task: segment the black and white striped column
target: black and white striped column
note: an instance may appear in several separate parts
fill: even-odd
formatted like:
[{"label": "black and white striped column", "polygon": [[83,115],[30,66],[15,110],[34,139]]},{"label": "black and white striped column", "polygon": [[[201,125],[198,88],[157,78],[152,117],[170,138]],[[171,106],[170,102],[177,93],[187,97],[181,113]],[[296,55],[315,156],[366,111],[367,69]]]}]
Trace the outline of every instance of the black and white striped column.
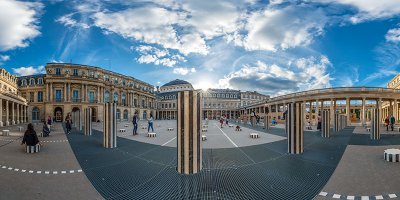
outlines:
[{"label": "black and white striped column", "polygon": [[303,113],[302,104],[300,103],[289,103],[291,104],[287,104],[287,114],[285,120],[285,125],[288,141],[288,153],[293,154],[299,154],[303,153],[303,118],[302,111]]},{"label": "black and white striped column", "polygon": [[92,134],[92,110],[91,108],[87,108],[83,111],[85,112],[84,130],[84,134],[87,136],[93,135]]},{"label": "black and white striped column", "polygon": [[177,120],[177,169],[178,173],[183,174],[194,174],[200,172],[202,168],[202,151],[201,132],[200,132],[202,124],[201,117],[201,104],[202,106],[201,97],[201,91],[183,91],[178,93],[177,106],[178,110],[177,111],[178,115]]},{"label": "black and white striped column", "polygon": [[336,132],[340,131],[339,122],[339,115],[340,114],[336,113],[334,115],[334,122],[333,120],[334,124],[334,131]]},{"label": "black and white striped column", "polygon": [[269,124],[270,122],[269,117],[267,114],[265,117],[264,125],[266,130],[270,129],[269,128]]},{"label": "black and white striped column", "polygon": [[321,136],[324,137],[330,137],[330,110],[322,110],[322,114],[321,127]]},{"label": "black and white striped column", "polygon": [[103,123],[103,127],[104,137],[103,144],[105,148],[113,148],[117,147],[117,131],[116,114],[116,110],[117,106],[116,103],[106,103],[104,104]]},{"label": "black and white striped column", "polygon": [[380,139],[380,135],[379,118],[379,109],[372,109],[371,115],[372,113],[372,117],[371,126],[372,124],[371,131],[371,139],[375,140],[379,140]]}]

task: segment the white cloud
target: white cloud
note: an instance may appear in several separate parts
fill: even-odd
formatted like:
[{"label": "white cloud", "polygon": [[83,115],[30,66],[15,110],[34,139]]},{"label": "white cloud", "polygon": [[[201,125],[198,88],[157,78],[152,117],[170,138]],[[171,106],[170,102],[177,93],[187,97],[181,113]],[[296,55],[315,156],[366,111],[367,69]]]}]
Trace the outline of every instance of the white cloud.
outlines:
[{"label": "white cloud", "polygon": [[0,3],[0,51],[5,51],[19,47],[25,47],[29,45],[29,40],[30,40],[40,35],[38,24],[38,14],[42,7],[42,4],[37,2],[23,2],[12,0],[1,0]]},{"label": "white cloud", "polygon": [[[241,44],[248,50],[264,50],[273,51],[301,46],[305,46],[311,43],[314,37],[323,33],[323,29],[327,21],[327,18],[323,10],[304,6],[287,6],[287,7],[280,9],[267,8],[266,10],[252,13],[249,17],[245,28],[248,32],[247,36],[241,38],[238,36],[235,38],[244,40],[240,42],[236,42],[236,44]],[[304,13],[308,13],[305,16]]]},{"label": "white cloud", "polygon": [[390,29],[385,36],[386,40],[386,41],[393,42],[400,42],[400,28],[393,28],[395,29]]},{"label": "white cloud", "polygon": [[72,18],[73,14],[73,13],[65,15],[64,15],[57,19],[56,22],[60,23],[66,26],[72,27],[76,27],[86,29],[90,28],[90,25],[82,22],[78,22],[78,21]]},{"label": "white cloud", "polygon": [[14,73],[19,76],[26,76],[35,74],[44,73],[45,73],[45,68],[44,66],[40,66],[36,68],[31,66],[27,67],[13,68],[12,69],[13,73]]},{"label": "white cloud", "polygon": [[0,55],[0,61],[8,61],[10,58],[10,56],[6,55]]},{"label": "white cloud", "polygon": [[358,23],[363,21],[381,18],[385,18],[400,14],[400,2],[397,0],[372,0],[368,1],[364,0],[312,0],[315,1],[325,3],[335,3],[347,5],[354,7],[358,9],[358,13],[350,18],[350,21],[354,23]]},{"label": "white cloud", "polygon": [[173,71],[174,74],[186,75],[190,73],[195,73],[196,71],[196,69],[194,68],[186,68],[180,67],[182,68],[174,68]]},{"label": "white cloud", "polygon": [[135,50],[141,54],[141,56],[136,60],[140,63],[145,63],[147,64],[152,63],[156,65],[163,65],[168,67],[172,67],[181,62],[186,62],[185,58],[179,55],[180,54],[171,55],[168,50],[164,49],[159,49],[155,47],[151,46],[142,45],[136,48],[132,47],[130,49]]},{"label": "white cloud", "polygon": [[313,57],[297,59],[289,65],[285,66],[281,66],[274,64],[268,65],[263,62],[259,61],[253,66],[245,65],[237,71],[233,72],[219,80],[219,87],[224,88],[230,88],[248,90],[256,90],[267,94],[278,95],[303,90],[307,90],[328,87],[330,87],[330,83],[331,77],[327,71],[327,67],[332,65],[327,58],[328,57],[322,56],[318,59]]}]

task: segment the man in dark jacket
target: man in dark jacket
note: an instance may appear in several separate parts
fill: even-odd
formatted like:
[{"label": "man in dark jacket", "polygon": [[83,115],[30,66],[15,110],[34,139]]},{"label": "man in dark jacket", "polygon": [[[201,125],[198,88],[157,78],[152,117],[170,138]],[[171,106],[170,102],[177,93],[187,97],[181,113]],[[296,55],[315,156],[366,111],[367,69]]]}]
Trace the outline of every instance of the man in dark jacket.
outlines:
[{"label": "man in dark jacket", "polygon": [[21,145],[24,144],[26,144],[28,146],[34,146],[39,143],[39,141],[36,133],[34,129],[32,124],[30,123],[28,124],[28,128],[25,132]]},{"label": "man in dark jacket", "polygon": [[390,121],[391,129],[393,132],[395,121],[395,117],[393,115],[390,117]]},{"label": "man in dark jacket", "polygon": [[133,128],[133,135],[137,135],[138,121],[137,113],[135,113],[133,117],[133,118],[132,122],[134,127]]}]

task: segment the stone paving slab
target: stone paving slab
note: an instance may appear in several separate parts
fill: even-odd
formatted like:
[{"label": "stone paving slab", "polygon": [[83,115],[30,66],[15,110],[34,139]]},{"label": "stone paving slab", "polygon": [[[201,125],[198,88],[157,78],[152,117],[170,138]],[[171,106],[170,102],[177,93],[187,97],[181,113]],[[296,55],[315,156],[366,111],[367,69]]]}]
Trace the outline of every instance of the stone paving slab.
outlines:
[{"label": "stone paving slab", "polygon": [[0,137],[0,141],[7,139],[16,140],[0,147],[0,199],[103,199],[90,183],[76,159],[60,124],[57,124],[50,135],[50,137],[38,138],[44,144],[39,153],[29,154],[25,153],[25,145],[20,145],[23,137]]}]

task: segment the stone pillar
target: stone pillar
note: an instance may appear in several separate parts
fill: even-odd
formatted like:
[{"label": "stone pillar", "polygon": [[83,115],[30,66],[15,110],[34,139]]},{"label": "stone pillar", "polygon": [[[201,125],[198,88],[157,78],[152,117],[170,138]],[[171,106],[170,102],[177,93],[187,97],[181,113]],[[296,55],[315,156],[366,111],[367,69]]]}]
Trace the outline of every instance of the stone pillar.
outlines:
[{"label": "stone pillar", "polygon": [[[382,118],[382,99],[380,98],[377,102],[376,104],[379,110],[378,112],[379,114],[379,123],[383,122],[384,120],[384,118]],[[371,116],[373,115],[372,112],[373,112],[371,109]],[[372,121],[372,116],[371,119]]]},{"label": "stone pillar", "polygon": [[20,122],[20,108],[19,110],[20,104],[17,103],[16,106],[17,104],[17,114],[16,119],[17,117],[16,123],[19,124]]},{"label": "stone pillar", "polygon": [[116,148],[117,146],[117,131],[116,114],[117,104],[115,103],[106,103],[104,104],[103,115],[103,136],[104,134],[103,146],[106,148]]},{"label": "stone pillar", "polygon": [[28,122],[28,106],[24,106],[24,110],[25,114],[24,113],[25,117],[25,122]]},{"label": "stone pillar", "polygon": [[335,100],[331,99],[330,104],[330,113],[331,117],[330,115],[331,119],[331,124],[334,128],[335,121],[335,117],[334,115],[335,115],[334,105],[334,101]]},{"label": "stone pillar", "polygon": [[3,104],[2,103],[3,99],[0,99],[0,127],[4,126],[3,125]]},{"label": "stone pillar", "polygon": [[11,109],[12,114],[11,112],[12,116],[11,118],[12,120],[12,125],[15,125],[15,106],[13,100],[11,103],[12,106]]},{"label": "stone pillar", "polygon": [[49,102],[50,100],[49,96],[50,97],[49,91],[50,93],[49,89],[49,85],[47,82],[46,87],[46,101]]},{"label": "stone pillar", "polygon": [[201,114],[202,100],[200,91],[183,91],[178,93],[177,106],[178,110],[177,125],[177,169],[178,173],[183,174],[195,174],[201,171],[202,167],[202,147],[200,130],[202,125]]},{"label": "stone pillar", "polygon": [[268,114],[266,113],[265,117],[264,121],[265,120],[264,122],[265,130],[268,130],[270,126],[270,120]]},{"label": "stone pillar", "polygon": [[286,123],[285,124],[286,131],[288,140],[288,153],[293,154],[299,154],[303,153],[304,148],[303,143],[303,135],[302,108],[302,103],[290,103],[288,104],[287,105],[287,114],[285,118]]},{"label": "stone pillar", "polygon": [[100,90],[100,86],[97,86],[97,103],[100,103],[100,94],[101,94]]},{"label": "stone pillar", "polygon": [[322,110],[322,114],[321,117],[322,115],[321,126],[321,130],[322,134],[321,132],[322,137],[326,137],[329,138],[330,136],[330,110]]},{"label": "stone pillar", "polygon": [[[82,84],[81,87],[81,101],[84,102],[85,100],[85,95],[84,88],[84,84]],[[110,96],[112,96],[111,93]]]},{"label": "stone pillar", "polygon": [[92,110],[91,108],[87,108],[83,111],[85,112],[84,131],[85,136],[89,136],[92,135]]},{"label": "stone pillar", "polygon": [[67,100],[67,85],[68,84],[64,83],[64,90],[63,97],[65,103]]},{"label": "stone pillar", "polygon": [[361,121],[363,127],[366,123],[365,118],[365,103],[366,99],[364,97],[362,100],[362,106],[361,117]]},{"label": "stone pillar", "polygon": [[341,128],[340,121],[340,114],[338,113],[334,113],[334,118],[333,122],[334,126],[334,132],[339,132]]},{"label": "stone pillar", "polygon": [[347,117],[346,121],[347,119],[346,125],[351,123],[350,122],[350,120],[349,122],[350,118],[350,99],[348,98],[346,98],[346,119]]},{"label": "stone pillar", "polygon": [[53,91],[52,84],[51,82],[49,88],[49,92],[50,102],[54,101],[53,100]]},{"label": "stone pillar", "polygon": [[395,118],[395,125],[398,120],[398,108],[397,99],[394,99],[393,111],[393,115]]},{"label": "stone pillar", "polygon": [[316,107],[315,105],[316,109],[315,113],[318,118],[319,111],[319,107],[318,103],[319,105],[319,100],[317,100],[315,101],[316,105]]},{"label": "stone pillar", "polygon": [[375,108],[376,109],[372,109],[372,119],[371,126],[372,124],[371,131],[371,139],[374,140],[379,140],[380,138],[380,124],[379,109]]}]

